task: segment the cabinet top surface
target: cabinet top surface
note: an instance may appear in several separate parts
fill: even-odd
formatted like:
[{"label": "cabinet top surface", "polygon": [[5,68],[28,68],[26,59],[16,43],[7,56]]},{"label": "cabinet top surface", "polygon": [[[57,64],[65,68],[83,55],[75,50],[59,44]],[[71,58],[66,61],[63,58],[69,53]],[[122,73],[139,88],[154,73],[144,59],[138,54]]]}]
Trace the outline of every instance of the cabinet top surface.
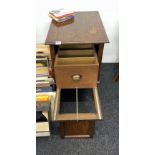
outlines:
[{"label": "cabinet top surface", "polygon": [[46,44],[50,45],[61,44],[75,44],[94,43],[108,43],[109,41],[103,25],[99,14],[97,11],[89,11],[87,12],[75,12],[75,15],[74,19],[69,21],[65,23],[56,24],[53,20],[50,25],[50,26],[45,43]]}]

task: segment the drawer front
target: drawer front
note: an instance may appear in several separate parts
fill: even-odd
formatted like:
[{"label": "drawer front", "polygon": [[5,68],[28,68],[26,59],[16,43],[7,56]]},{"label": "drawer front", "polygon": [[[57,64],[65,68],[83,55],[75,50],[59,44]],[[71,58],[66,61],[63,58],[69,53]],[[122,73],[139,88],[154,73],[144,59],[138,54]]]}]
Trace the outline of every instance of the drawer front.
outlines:
[{"label": "drawer front", "polygon": [[74,66],[56,67],[55,70],[56,82],[58,87],[63,88],[91,88],[96,86],[97,80],[98,71],[98,67],[97,65],[93,66],[89,66],[89,65],[87,66]]},{"label": "drawer front", "polygon": [[56,56],[55,63],[55,74],[57,87],[62,88],[92,88],[96,86],[98,73],[99,64],[97,58],[96,54],[95,53],[94,57],[80,57],[62,58],[58,57],[58,55]]}]

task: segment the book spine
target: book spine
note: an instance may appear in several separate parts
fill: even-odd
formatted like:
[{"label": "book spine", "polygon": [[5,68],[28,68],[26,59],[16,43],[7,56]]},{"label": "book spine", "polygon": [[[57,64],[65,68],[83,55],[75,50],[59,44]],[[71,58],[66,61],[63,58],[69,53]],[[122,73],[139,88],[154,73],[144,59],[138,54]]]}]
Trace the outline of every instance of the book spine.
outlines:
[{"label": "book spine", "polygon": [[59,19],[70,16],[74,16],[74,13],[70,13],[59,16],[56,16],[56,15],[49,12],[49,14],[50,14],[56,18]]}]

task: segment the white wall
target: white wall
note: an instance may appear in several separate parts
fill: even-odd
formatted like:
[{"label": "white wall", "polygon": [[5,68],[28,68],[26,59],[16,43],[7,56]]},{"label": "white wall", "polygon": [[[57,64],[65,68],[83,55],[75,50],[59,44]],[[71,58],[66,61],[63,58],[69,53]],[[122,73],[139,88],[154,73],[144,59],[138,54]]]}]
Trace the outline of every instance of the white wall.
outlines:
[{"label": "white wall", "polygon": [[102,61],[105,62],[119,62],[118,57],[119,45],[118,40],[119,42],[118,31],[118,0],[38,0],[36,1],[37,5],[37,15],[36,13],[37,19],[37,26],[36,24],[37,29],[36,36],[37,43],[44,43],[45,41],[51,20],[48,16],[48,13],[50,10],[62,8],[67,8],[71,9],[75,11],[88,11],[95,10],[99,11],[101,17],[109,39],[110,43],[109,44],[105,44],[103,59]]}]

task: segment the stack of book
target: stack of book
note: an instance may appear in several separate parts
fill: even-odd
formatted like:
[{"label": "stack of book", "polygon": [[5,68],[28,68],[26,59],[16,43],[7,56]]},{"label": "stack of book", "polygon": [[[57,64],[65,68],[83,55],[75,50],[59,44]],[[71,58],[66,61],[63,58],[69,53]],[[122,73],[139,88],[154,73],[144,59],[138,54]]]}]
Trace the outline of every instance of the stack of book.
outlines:
[{"label": "stack of book", "polygon": [[49,104],[51,101],[51,92],[55,91],[54,88],[54,79],[52,78],[53,77],[49,78],[49,71],[48,66],[49,68],[48,57],[46,56],[37,56],[36,59],[36,99],[37,105],[42,105],[43,102],[43,105]]},{"label": "stack of book", "polygon": [[42,54],[41,52],[36,54],[36,112],[36,135],[37,137],[44,136],[50,136],[49,119],[49,114],[51,107],[52,106],[53,106],[55,98],[55,94],[54,79],[50,76],[49,71],[50,66],[48,54]]},{"label": "stack of book", "polygon": [[48,77],[49,73],[48,70],[48,58],[43,56],[44,57],[37,57],[36,60],[36,76],[39,77],[46,77],[44,78]]},{"label": "stack of book", "polygon": [[49,17],[50,17],[57,22],[62,23],[60,22],[64,22],[70,20],[74,18],[74,11],[64,9],[60,9],[58,10],[54,10],[49,12]]}]

